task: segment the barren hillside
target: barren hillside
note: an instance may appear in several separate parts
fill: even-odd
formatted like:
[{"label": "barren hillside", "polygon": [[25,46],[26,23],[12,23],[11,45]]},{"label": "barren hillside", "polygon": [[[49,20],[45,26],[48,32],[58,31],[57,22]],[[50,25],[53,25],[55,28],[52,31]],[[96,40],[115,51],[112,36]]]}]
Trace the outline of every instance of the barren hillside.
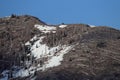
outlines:
[{"label": "barren hillside", "polygon": [[0,19],[0,71],[1,75],[0,76],[0,80],[10,80],[8,79],[15,80],[120,80],[120,30],[116,30],[116,29],[105,26],[97,26],[93,27],[89,25],[85,24],[67,24],[53,25],[49,25],[47,24],[35,17],[26,15],[22,16],[20,16],[12,15],[11,17],[7,17],[3,18]]}]

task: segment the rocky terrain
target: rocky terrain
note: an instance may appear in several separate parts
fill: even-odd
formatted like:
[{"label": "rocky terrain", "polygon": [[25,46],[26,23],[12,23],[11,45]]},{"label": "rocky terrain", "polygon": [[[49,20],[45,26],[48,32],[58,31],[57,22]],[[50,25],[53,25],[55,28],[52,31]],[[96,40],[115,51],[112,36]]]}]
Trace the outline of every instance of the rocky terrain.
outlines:
[{"label": "rocky terrain", "polygon": [[27,15],[18,16],[14,15],[12,15],[9,17],[0,18],[0,74],[0,80],[120,80],[120,30],[119,30],[105,26],[93,26],[85,24],[67,24],[53,25],[49,25],[35,17]]},{"label": "rocky terrain", "polygon": [[34,17],[26,15],[22,16],[11,15],[10,17],[5,17],[0,19],[0,64],[3,64],[1,65],[0,66],[0,71],[2,71],[2,70],[10,68],[10,66],[14,64],[18,65],[19,63],[19,61],[17,57],[22,54],[24,54],[23,52],[25,45],[24,47],[25,42],[31,39],[35,34],[39,34],[41,32],[32,26],[34,26],[34,24],[45,24],[45,23]]}]

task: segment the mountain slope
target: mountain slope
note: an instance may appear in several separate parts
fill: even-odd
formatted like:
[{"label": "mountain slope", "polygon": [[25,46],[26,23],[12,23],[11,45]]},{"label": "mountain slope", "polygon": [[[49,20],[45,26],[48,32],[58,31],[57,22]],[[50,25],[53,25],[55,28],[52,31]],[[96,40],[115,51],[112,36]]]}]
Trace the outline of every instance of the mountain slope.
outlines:
[{"label": "mountain slope", "polygon": [[34,17],[26,15],[21,16],[11,15],[13,16],[1,18],[0,21],[0,60],[1,58],[0,63],[1,64],[3,65],[0,65],[0,72],[4,67],[4,69],[9,68],[9,67],[11,64],[15,64],[18,65],[18,62],[14,63],[14,61],[18,61],[18,60],[14,58],[17,56],[19,55],[17,54],[21,54],[23,53],[23,49],[21,49],[25,46],[23,45],[22,47],[22,44],[26,44],[24,43],[31,39],[34,35],[40,33],[40,31],[33,27],[36,24],[45,24],[45,23],[41,21]]},{"label": "mountain slope", "polygon": [[89,25],[83,24],[72,24],[52,25],[48,25],[34,17],[30,16],[18,16],[12,15],[12,16],[8,18],[4,18],[0,19],[0,47],[1,45],[0,54],[0,64],[4,65],[0,65],[1,75],[1,80],[6,80],[12,78],[16,79],[17,80],[34,80],[32,79],[39,80],[111,80],[111,79],[115,80],[119,80],[120,78],[120,47],[120,30],[117,30],[109,27],[101,26],[93,27]]},{"label": "mountain slope", "polygon": [[[55,68],[51,69],[50,69],[44,72],[38,72],[38,80],[89,80],[87,79],[94,80],[109,80],[113,79],[114,80],[119,80],[120,78],[120,53],[120,41],[119,37],[120,35],[120,31],[111,28],[105,27],[97,27],[89,29],[86,30],[88,31],[83,31],[82,35],[81,32],[78,27],[82,27],[79,25],[75,31],[78,34],[75,34],[73,33],[74,29],[69,29],[73,31],[72,32],[71,34],[69,32],[68,35],[64,38],[63,39],[63,43],[66,42],[73,41],[69,44],[73,44],[78,43],[71,51],[64,56],[64,59],[61,65]],[[77,36],[81,34],[81,38]],[[64,39],[68,36],[69,36],[66,41],[66,39]],[[66,32],[68,32],[67,28],[66,30],[65,28]],[[69,33],[72,36],[70,38]],[[75,25],[72,27],[75,28]],[[71,27],[66,27],[69,28]],[[82,29],[84,28],[80,28]],[[77,31],[78,29],[78,33]],[[51,37],[51,34],[50,35]],[[72,37],[74,38],[71,38]],[[76,38],[77,37],[79,38]],[[71,39],[68,39],[69,38]]]}]

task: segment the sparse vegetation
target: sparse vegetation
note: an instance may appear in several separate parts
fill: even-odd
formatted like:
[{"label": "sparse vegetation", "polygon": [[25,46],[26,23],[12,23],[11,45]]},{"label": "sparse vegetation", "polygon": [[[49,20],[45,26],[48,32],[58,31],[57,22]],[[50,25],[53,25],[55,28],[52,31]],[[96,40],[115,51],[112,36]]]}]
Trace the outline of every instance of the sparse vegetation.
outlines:
[{"label": "sparse vegetation", "polygon": [[98,44],[97,42],[97,47],[102,48],[107,47],[107,46],[106,42],[99,42]]},{"label": "sparse vegetation", "polygon": [[[26,57],[25,53],[26,54],[30,53],[30,50],[28,46],[24,46],[24,47],[20,45],[27,43],[26,42],[29,40],[36,34],[37,34],[41,33],[35,28],[34,29],[34,24],[45,24],[39,21],[41,20],[36,19],[35,17],[29,16],[18,16],[14,14],[13,13],[9,19],[5,18],[0,18],[0,52],[1,58],[0,60],[3,60],[1,61],[0,62],[0,71],[2,71],[4,69],[9,69],[13,64],[14,62],[14,65],[21,65],[20,61],[22,61],[20,60],[24,61]],[[7,61],[9,61],[9,65],[8,62],[6,67],[6,63]],[[23,22],[23,20],[28,20],[25,22]]]},{"label": "sparse vegetation", "polygon": [[[0,19],[0,72],[1,72],[6,69],[7,69],[11,70],[9,74],[9,78],[13,78],[11,66],[21,66],[25,68],[23,69],[27,69],[31,66],[26,66],[25,61],[31,61],[31,63],[36,67],[39,63],[42,68],[47,59],[49,58],[47,57],[43,57],[39,59],[35,59],[35,57],[28,53],[31,53],[30,47],[36,43],[37,39],[29,41],[31,45],[26,45],[24,44],[36,35],[41,36],[47,36],[43,39],[43,43],[48,44],[49,48],[54,47],[60,45],[76,45],[73,49],[66,54],[65,55],[61,65],[53,68],[50,68],[44,71],[37,71],[37,69],[35,69],[34,77],[35,76],[36,76],[38,80],[89,80],[119,80],[120,78],[120,49],[120,31],[118,30],[107,27],[100,27],[90,28],[90,26],[85,24],[70,24],[66,26],[68,27],[62,28],[57,27],[56,33],[51,32],[46,34],[41,32],[35,28],[34,27],[35,24],[40,24],[44,25],[45,23],[39,20],[38,18],[26,15],[24,16],[19,16],[12,14],[10,19],[3,19],[5,18]],[[30,80],[31,78],[31,74],[30,76],[23,78],[16,78],[16,80]],[[56,48],[55,52],[56,53],[60,50]],[[34,46],[38,49],[39,46]],[[54,57],[58,55],[54,54]],[[1,78],[4,75],[0,75]],[[53,53],[49,53],[49,55],[51,54]],[[64,23],[61,24],[64,25]]]}]

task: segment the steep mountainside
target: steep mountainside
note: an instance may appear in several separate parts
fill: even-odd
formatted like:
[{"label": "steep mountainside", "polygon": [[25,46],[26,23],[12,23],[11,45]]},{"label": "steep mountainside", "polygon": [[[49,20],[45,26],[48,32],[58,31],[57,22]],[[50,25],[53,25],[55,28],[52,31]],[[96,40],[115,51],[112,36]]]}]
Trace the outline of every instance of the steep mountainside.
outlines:
[{"label": "steep mountainside", "polygon": [[[119,80],[120,78],[120,31],[112,28],[104,27],[97,27],[91,28],[84,25],[84,27],[83,29],[82,27],[83,25],[67,25],[69,26],[64,29],[66,33],[65,37],[63,36],[62,38],[58,39],[60,37],[56,37],[59,35],[62,36],[56,32],[55,37],[58,41],[59,40],[64,44],[69,44],[69,45],[78,43],[77,44],[74,48],[65,55],[61,65],[57,67],[49,69],[44,72],[38,72],[37,75],[38,75],[37,80]],[[45,40],[47,40],[48,44],[51,44],[49,40],[50,40],[50,37],[49,37]],[[52,37],[52,34],[48,35]]]},{"label": "steep mountainside", "polygon": [[109,27],[103,26],[98,26],[94,27],[89,25],[83,24],[70,24],[52,25],[48,25],[36,18],[32,16],[24,15],[26,16],[20,16],[12,15],[11,17],[7,17],[3,18],[0,19],[0,68],[1,75],[0,76],[0,80],[10,80],[8,79],[15,80],[120,80],[120,30],[117,30]]},{"label": "steep mountainside", "polygon": [[17,57],[22,54],[24,54],[24,52],[23,52],[25,45],[24,47],[25,42],[26,42],[32,38],[35,34],[39,34],[40,32],[40,31],[33,27],[36,24],[45,24],[45,23],[34,17],[26,15],[22,16],[10,15],[12,16],[8,17],[0,18],[0,65],[1,63],[0,68],[0,73],[3,69],[10,68],[9,66],[13,65],[14,64],[18,65],[19,63],[19,61]]}]

